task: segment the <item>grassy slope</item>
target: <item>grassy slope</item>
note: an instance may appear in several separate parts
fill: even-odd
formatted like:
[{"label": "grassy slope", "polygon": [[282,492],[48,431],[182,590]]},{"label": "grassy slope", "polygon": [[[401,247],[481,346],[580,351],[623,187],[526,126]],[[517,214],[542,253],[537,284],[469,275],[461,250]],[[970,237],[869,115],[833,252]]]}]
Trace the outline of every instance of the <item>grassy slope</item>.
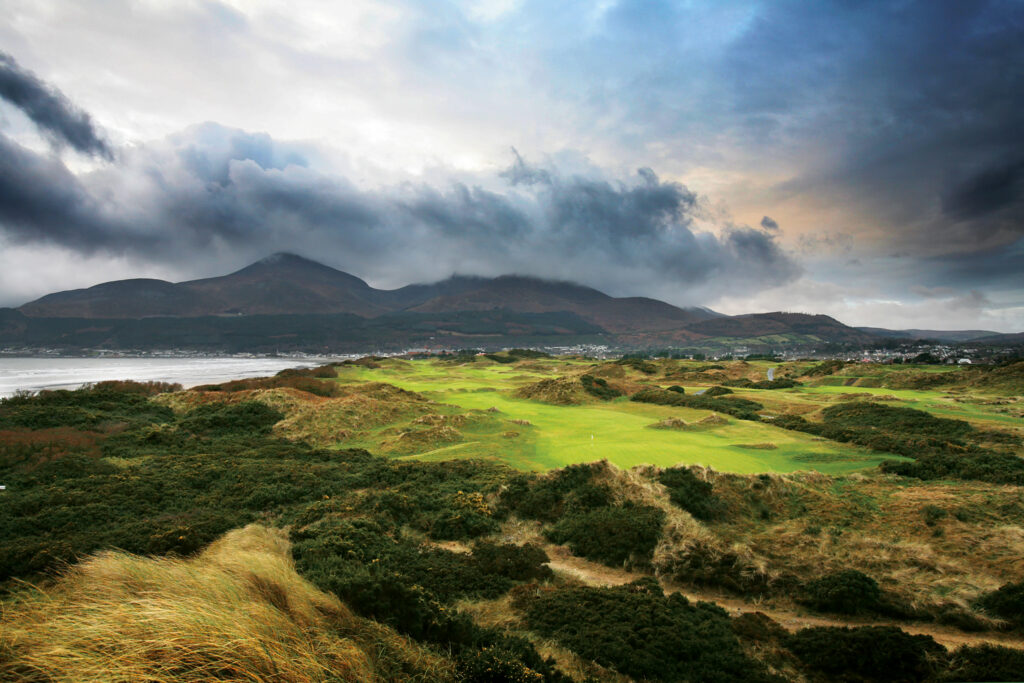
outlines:
[{"label": "grassy slope", "polygon": [[319,591],[295,572],[285,532],[254,525],[228,533],[193,559],[147,558],[116,551],[97,554],[68,570],[57,583],[28,594],[6,608],[0,626],[0,678],[8,680],[84,681],[88,680],[183,681],[193,680],[302,682],[306,681],[450,680],[455,677],[447,660],[371,621],[358,618],[335,597]]},{"label": "grassy slope", "polygon": [[[647,463],[666,467],[678,463],[707,465],[722,471],[753,473],[769,471],[786,472],[809,469],[839,474],[875,466],[885,456],[817,440],[805,434],[779,429],[765,423],[746,422],[729,418],[729,424],[715,429],[689,432],[647,429],[648,425],[669,417],[680,417],[690,423],[709,415],[709,411],[631,403],[625,397],[608,403],[595,402],[579,406],[556,406],[510,396],[514,388],[543,378],[585,371],[591,363],[563,360],[503,365],[479,362],[469,365],[448,365],[434,361],[386,361],[380,369],[351,366],[339,368],[339,380],[344,383],[382,381],[424,394],[436,401],[467,410],[497,408],[501,420],[528,420],[529,427],[507,423],[503,429],[481,426],[474,435],[472,428],[464,430],[466,439],[459,444],[443,444],[414,456],[432,460],[473,457],[496,458],[520,469],[543,470],[580,462],[606,459],[624,468]],[[377,449],[376,434],[362,441],[347,441],[344,445]],[[753,450],[739,445],[770,442],[778,447],[770,450]],[[516,431],[517,437],[503,437],[504,431]],[[641,376],[636,380],[655,381]]]}]

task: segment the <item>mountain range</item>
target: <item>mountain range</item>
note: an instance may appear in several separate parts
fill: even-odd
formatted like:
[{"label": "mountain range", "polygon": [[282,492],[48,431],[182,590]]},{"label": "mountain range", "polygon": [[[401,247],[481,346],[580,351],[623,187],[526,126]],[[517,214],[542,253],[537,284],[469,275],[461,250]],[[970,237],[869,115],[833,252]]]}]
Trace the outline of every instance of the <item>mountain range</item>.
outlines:
[{"label": "mountain range", "polygon": [[740,340],[776,345],[821,343],[863,345],[879,340],[924,337],[959,341],[996,335],[986,331],[934,333],[924,330],[890,330],[850,327],[828,316],[781,312],[726,316],[703,307],[683,308],[646,297],[616,298],[579,284],[512,275],[491,278],[456,276],[431,284],[414,284],[392,290],[376,289],[357,277],[294,254],[278,253],[224,276],[175,283],[153,279],[131,279],[49,294],[15,309],[0,309],[0,345],[75,348],[182,348],[235,351],[299,350],[344,352],[406,348],[410,346],[457,347],[538,344],[603,343],[619,346],[700,345],[712,340],[733,343]]}]

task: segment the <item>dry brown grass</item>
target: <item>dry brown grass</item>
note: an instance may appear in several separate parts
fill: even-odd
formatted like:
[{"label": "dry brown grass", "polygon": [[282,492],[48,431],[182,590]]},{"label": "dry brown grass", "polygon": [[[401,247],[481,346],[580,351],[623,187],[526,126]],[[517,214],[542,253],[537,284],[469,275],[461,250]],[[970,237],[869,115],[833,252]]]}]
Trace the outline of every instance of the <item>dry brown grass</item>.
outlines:
[{"label": "dry brown grass", "polygon": [[656,429],[679,430],[684,430],[690,425],[680,418],[669,417],[658,422],[647,425],[647,428]]},{"label": "dry brown grass", "polygon": [[558,378],[546,379],[521,387],[514,392],[514,397],[523,398],[558,405],[578,405],[594,401],[584,390],[579,381],[574,378]]},{"label": "dry brown grass", "polygon": [[450,680],[453,675],[447,662],[376,624],[357,618],[338,600],[319,591],[299,577],[291,564],[289,544],[283,532],[254,525],[228,533],[195,559],[144,558],[120,552],[103,552],[67,570],[50,588],[34,589],[5,606],[0,631],[0,679],[15,681],[263,681],[302,682],[313,681]]},{"label": "dry brown grass", "polygon": [[[838,570],[857,569],[875,578],[883,588],[901,598],[910,608],[935,614],[952,612],[969,615],[984,625],[997,625],[971,606],[976,597],[1024,574],[1024,496],[1018,488],[973,482],[941,483],[916,482],[859,474],[837,477],[811,472],[791,474],[736,475],[695,467],[696,476],[712,483],[724,510],[723,517],[706,524],[671,503],[663,486],[657,481],[658,469],[647,467],[621,470],[606,462],[593,464],[596,482],[608,485],[616,502],[632,501],[661,508],[667,514],[662,538],[655,550],[652,563],[658,578],[668,583],[697,581],[754,594],[766,590],[777,603],[792,605],[801,584]],[[932,525],[926,521],[925,510],[938,507],[947,514]]]},{"label": "dry brown grass", "polygon": [[[219,402],[228,403],[256,401],[280,411],[286,417],[274,426],[274,433],[285,438],[306,441],[315,446],[328,446],[364,436],[367,430],[389,424],[432,414],[436,411],[436,404],[420,394],[402,389],[389,384],[375,382],[338,386],[336,397],[327,398],[289,387],[266,389],[250,389],[228,392],[197,391],[193,390],[157,396],[153,401],[170,407],[177,412],[186,412],[202,404]],[[450,416],[433,415],[435,418],[450,419]]]}]

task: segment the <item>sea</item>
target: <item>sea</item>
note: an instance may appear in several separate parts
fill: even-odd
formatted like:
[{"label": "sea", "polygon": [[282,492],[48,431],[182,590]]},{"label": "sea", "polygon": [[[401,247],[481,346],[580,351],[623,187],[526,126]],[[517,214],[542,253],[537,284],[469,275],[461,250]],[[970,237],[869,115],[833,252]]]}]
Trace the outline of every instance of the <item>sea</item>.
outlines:
[{"label": "sea", "polygon": [[0,398],[11,396],[20,391],[36,392],[41,390],[72,389],[88,384],[109,380],[159,381],[181,384],[185,388],[198,385],[222,382],[237,379],[272,375],[284,369],[313,367],[335,359],[317,358],[279,358],[199,357],[165,358],[137,357],[70,358],[64,357],[0,357]]}]

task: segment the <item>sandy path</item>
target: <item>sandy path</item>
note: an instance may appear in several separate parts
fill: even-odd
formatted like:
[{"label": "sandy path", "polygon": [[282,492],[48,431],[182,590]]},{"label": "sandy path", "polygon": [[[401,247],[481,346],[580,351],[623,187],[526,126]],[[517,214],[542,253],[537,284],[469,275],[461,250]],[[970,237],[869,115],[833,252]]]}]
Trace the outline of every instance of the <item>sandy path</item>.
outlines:
[{"label": "sandy path", "polygon": [[[662,583],[666,592],[680,592],[690,600],[712,602],[724,608],[734,615],[744,612],[762,612],[790,631],[808,627],[827,626],[894,625],[909,633],[928,635],[948,648],[953,649],[963,645],[978,645],[986,643],[1024,649],[1024,639],[1005,634],[991,633],[966,633],[953,628],[934,624],[912,624],[889,621],[852,618],[840,620],[823,616],[807,614],[797,610],[774,607],[711,591],[702,590],[691,586],[680,586]],[[546,545],[544,549],[551,559],[549,565],[554,571],[577,579],[591,586],[614,586],[631,582],[645,575],[612,568],[574,556],[564,546]]]}]

